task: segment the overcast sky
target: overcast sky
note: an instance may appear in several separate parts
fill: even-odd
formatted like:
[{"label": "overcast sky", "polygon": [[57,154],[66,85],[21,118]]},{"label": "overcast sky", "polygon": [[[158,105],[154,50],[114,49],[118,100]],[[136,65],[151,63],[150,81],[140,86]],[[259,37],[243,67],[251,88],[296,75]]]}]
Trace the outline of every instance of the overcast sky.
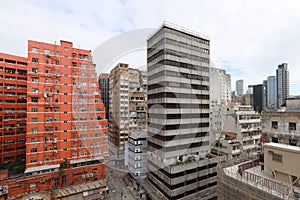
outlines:
[{"label": "overcast sky", "polygon": [[[165,20],[208,35],[211,41],[211,58],[215,67],[226,69],[232,76],[233,87],[237,79],[245,79],[245,88],[251,84],[260,84],[268,76],[276,74],[277,65],[287,61],[290,74],[290,93],[294,95],[300,94],[300,11],[300,1],[294,0],[225,0],[190,1],[132,0],[81,1],[71,0],[53,0],[49,1],[35,0],[14,0],[8,1],[0,0],[0,51],[23,56],[27,56],[27,40],[29,39],[53,43],[62,39],[72,41],[75,47],[93,50],[112,37],[124,32],[144,28],[156,28]],[[146,66],[145,52],[139,52],[135,56],[131,55],[119,58],[117,61],[127,62],[134,67]]]}]

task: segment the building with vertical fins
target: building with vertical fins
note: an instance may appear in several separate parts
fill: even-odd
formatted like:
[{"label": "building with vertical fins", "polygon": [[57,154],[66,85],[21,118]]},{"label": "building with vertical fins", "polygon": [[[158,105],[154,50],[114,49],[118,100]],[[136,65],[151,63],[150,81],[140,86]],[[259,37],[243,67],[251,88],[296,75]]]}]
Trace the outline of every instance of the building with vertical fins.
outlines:
[{"label": "building with vertical fins", "polygon": [[149,199],[189,199],[202,198],[211,199],[216,197],[216,172],[217,158],[208,153],[210,150],[210,119],[209,113],[210,103],[209,78],[210,56],[209,41],[208,37],[169,23],[164,23],[147,39],[147,63],[148,83],[147,94],[148,102],[147,151],[147,163],[148,171],[146,184],[144,185]]},{"label": "building with vertical fins", "polygon": [[0,163],[6,163],[18,160],[20,161],[25,160],[26,124],[27,92],[27,58],[1,53],[0,54],[0,123]]},{"label": "building with vertical fins", "polygon": [[286,104],[286,99],[289,95],[289,72],[287,67],[288,65],[287,63],[283,63],[279,65],[278,64],[278,69],[276,70],[277,86],[277,108],[280,108],[283,107],[281,106]]}]

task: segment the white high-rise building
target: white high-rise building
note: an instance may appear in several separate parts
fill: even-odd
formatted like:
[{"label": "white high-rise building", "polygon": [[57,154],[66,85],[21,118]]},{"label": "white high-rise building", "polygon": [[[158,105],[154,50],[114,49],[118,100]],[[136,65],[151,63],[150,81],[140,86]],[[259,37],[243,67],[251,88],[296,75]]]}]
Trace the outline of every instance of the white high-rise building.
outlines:
[{"label": "white high-rise building", "polygon": [[230,74],[227,74],[225,70],[221,69],[213,68],[211,66],[210,71],[210,112],[211,126],[210,124],[211,132],[211,138],[212,146],[214,146],[214,142],[219,136],[221,132],[225,118],[225,114],[226,108],[227,103],[231,101],[231,78]]},{"label": "white high-rise building", "polygon": [[272,109],[276,108],[277,106],[277,91],[276,76],[268,76],[267,79],[267,108]]},{"label": "white high-rise building", "polygon": [[211,67],[210,70],[210,99],[216,101],[216,103],[220,104],[224,102],[230,102],[231,100],[231,78],[230,74],[227,74],[225,70]]},{"label": "white high-rise building", "polygon": [[147,165],[148,169],[147,180],[145,187],[148,196],[152,199],[192,199],[203,198],[210,199],[216,196],[216,167],[218,159],[209,153],[210,149],[210,120],[209,115],[210,103],[209,78],[210,56],[209,39],[205,36],[165,22],[161,27],[150,36],[147,42],[148,104],[148,113],[149,117],[147,131]]}]

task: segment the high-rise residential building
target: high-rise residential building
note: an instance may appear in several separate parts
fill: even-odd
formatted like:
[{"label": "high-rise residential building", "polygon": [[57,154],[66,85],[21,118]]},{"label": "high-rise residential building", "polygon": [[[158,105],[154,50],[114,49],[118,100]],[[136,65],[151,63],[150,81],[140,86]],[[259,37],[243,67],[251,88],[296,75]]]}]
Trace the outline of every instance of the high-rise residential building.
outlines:
[{"label": "high-rise residential building", "polygon": [[[9,173],[1,171],[1,180],[0,199],[19,199],[23,197],[27,199],[52,198],[58,199],[69,198],[103,198],[106,190],[106,183],[104,170],[108,160],[108,129],[104,106],[102,102],[96,74],[90,51],[74,48],[71,42],[61,41],[59,45],[33,41],[28,41],[28,58],[24,58],[0,53],[0,76],[4,81],[0,83],[1,99],[1,116],[1,135],[3,130],[4,146],[4,152],[0,151],[5,160],[21,159],[26,156],[26,168],[23,175],[8,179]],[[20,166],[13,166],[17,168],[23,168]],[[26,196],[30,192],[30,197]]]},{"label": "high-rise residential building", "polygon": [[243,96],[244,94],[244,80],[240,79],[242,80],[237,80],[236,83],[236,96]]},{"label": "high-rise residential building", "polygon": [[242,154],[247,155],[256,155],[257,153],[260,149],[260,138],[262,134],[261,131],[261,119],[260,115],[253,110],[252,106],[246,106],[242,105],[244,106],[238,106],[234,108],[234,112],[230,111],[226,114],[225,121],[223,128],[223,132],[235,133],[237,141],[241,143],[242,150]]},{"label": "high-rise residential building", "polygon": [[267,79],[267,108],[270,109],[275,109],[277,106],[277,88],[276,84],[277,86],[276,76],[268,76]]},{"label": "high-rise residential building", "polygon": [[286,102],[286,99],[289,95],[289,72],[287,68],[288,64],[287,63],[283,63],[279,65],[278,64],[278,69],[276,70],[277,86],[277,108],[281,108],[283,104],[284,106]]},{"label": "high-rise residential building", "polygon": [[144,187],[149,198],[154,199],[186,199],[205,198],[209,199],[216,196],[216,173],[217,157],[207,153],[210,151],[210,134],[209,103],[210,105],[209,80],[210,53],[208,37],[203,35],[169,23],[164,23],[147,40],[148,105],[148,114],[149,116],[147,130],[147,166],[148,168],[147,181]]},{"label": "high-rise residential building", "polygon": [[128,137],[132,131],[140,130],[141,129],[145,129],[146,123],[146,103],[145,92],[142,81],[143,80],[142,73],[137,69],[129,68],[128,64],[120,63],[110,71],[110,110],[109,108],[110,113],[109,128],[110,140],[111,160],[113,165],[127,165],[127,160],[125,154],[126,146],[128,142]]},{"label": "high-rise residential building", "polygon": [[[28,60],[27,111],[26,159],[26,168],[25,175],[30,176],[61,170],[66,174],[62,176],[52,174],[55,187],[61,187],[76,184],[84,183],[88,180],[104,179],[104,168],[108,160],[108,132],[107,121],[105,118],[104,106],[101,100],[95,67],[92,61],[91,52],[88,50],[73,48],[72,43],[65,41],[60,41],[60,45],[46,43],[33,41],[28,41]],[[77,171],[85,171],[84,173],[90,176],[84,177]]]},{"label": "high-rise residential building", "polygon": [[106,115],[105,115],[107,120],[109,121],[109,74],[107,73],[101,73],[98,78],[100,88],[101,92],[101,98],[103,103],[105,107]]},{"label": "high-rise residential building", "polygon": [[26,125],[27,91],[27,58],[6,54],[0,53],[0,120],[0,163],[6,163],[10,161],[21,160],[25,160],[26,151],[25,147],[26,137]]},{"label": "high-rise residential building", "polygon": [[220,104],[223,102],[230,102],[231,100],[231,78],[230,74],[227,74],[225,70],[211,67],[210,70],[210,99],[214,101],[218,101],[216,103]]}]

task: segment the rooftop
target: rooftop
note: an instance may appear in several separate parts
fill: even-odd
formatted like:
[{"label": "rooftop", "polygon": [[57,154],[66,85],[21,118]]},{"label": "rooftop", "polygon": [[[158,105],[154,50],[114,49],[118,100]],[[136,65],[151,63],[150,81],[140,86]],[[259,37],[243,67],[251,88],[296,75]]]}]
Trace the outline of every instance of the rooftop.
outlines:
[{"label": "rooftop", "polygon": [[[234,163],[238,163],[240,164],[235,164],[223,168],[223,172],[225,175],[235,179],[243,183],[255,187],[259,191],[265,192],[277,197],[284,199],[294,199],[294,193],[300,193],[300,188],[295,187],[289,184],[276,179],[268,175],[265,171],[261,170],[258,159],[254,159],[239,163],[239,161],[235,160]],[[244,160],[242,157],[240,161]]]},{"label": "rooftop", "polygon": [[131,133],[130,138],[137,139],[142,138],[146,138],[147,136],[147,131],[144,129],[139,131],[133,132]]},{"label": "rooftop", "polygon": [[164,21],[155,31],[148,36],[147,41],[153,37],[156,33],[164,27],[170,28],[181,32],[187,34],[204,39],[209,41],[210,40],[208,36],[204,34],[194,31],[178,25],[174,24],[170,22]]},{"label": "rooftop", "polygon": [[282,150],[288,151],[292,151],[298,153],[300,153],[300,147],[288,145],[287,144],[275,143],[266,143],[265,142],[264,147],[271,147]]}]

